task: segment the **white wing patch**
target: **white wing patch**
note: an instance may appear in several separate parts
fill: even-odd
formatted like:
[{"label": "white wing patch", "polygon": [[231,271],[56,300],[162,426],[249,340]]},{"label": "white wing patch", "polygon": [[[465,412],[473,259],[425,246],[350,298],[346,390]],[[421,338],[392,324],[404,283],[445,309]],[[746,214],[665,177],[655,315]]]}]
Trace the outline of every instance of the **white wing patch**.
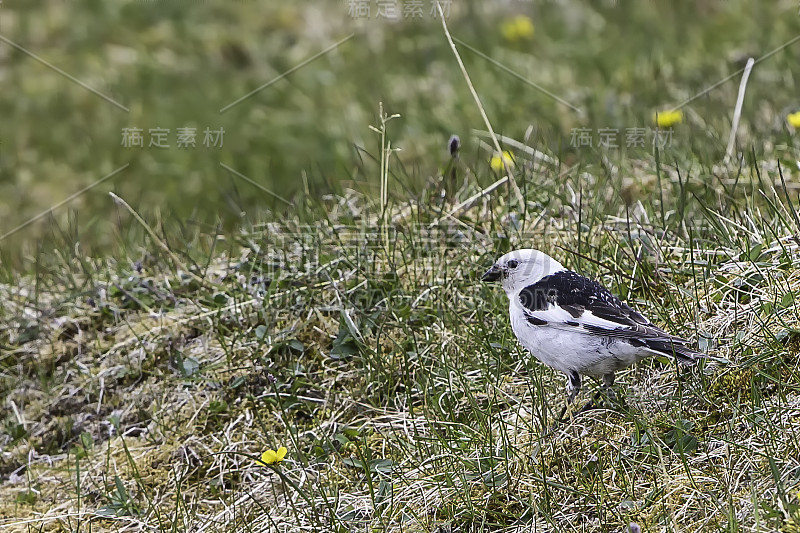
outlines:
[{"label": "white wing patch", "polygon": [[689,342],[673,336],[650,323],[632,325],[628,322],[622,323],[596,316],[592,311],[587,309],[578,317],[574,317],[572,313],[556,305],[550,305],[547,310],[535,311],[525,309],[524,313],[529,323],[536,326],[544,326],[571,331],[579,331],[589,335],[616,337],[623,339],[661,339],[679,343]]}]

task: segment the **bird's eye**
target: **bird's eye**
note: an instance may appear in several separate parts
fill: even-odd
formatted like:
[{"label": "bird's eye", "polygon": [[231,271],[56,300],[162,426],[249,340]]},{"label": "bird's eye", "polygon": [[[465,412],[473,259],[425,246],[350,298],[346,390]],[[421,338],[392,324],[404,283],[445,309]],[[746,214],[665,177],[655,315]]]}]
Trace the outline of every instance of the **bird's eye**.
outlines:
[{"label": "bird's eye", "polygon": [[508,268],[513,269],[517,268],[518,264],[518,261],[513,259],[507,262],[507,264]]}]

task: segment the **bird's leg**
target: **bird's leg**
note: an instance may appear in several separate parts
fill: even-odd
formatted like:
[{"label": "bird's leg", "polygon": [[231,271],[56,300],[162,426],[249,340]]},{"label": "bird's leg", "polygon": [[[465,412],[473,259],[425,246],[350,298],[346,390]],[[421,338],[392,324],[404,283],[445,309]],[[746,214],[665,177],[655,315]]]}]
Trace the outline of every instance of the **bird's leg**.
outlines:
[{"label": "bird's leg", "polygon": [[613,371],[602,376],[603,379],[603,383],[601,387],[593,397],[594,398],[579,411],[581,413],[597,407],[596,403],[604,396],[608,400],[615,402],[616,400],[616,395],[612,387],[613,387],[615,376]]},{"label": "bird's leg", "polygon": [[610,372],[603,376],[603,385],[601,390],[604,390],[610,400],[616,401],[616,395],[612,387],[613,387],[615,376],[614,372]]},{"label": "bird's leg", "polygon": [[579,393],[581,389],[582,380],[580,375],[576,371],[572,371],[568,376],[567,385],[567,391],[568,395],[567,400],[567,404],[570,405],[572,404]]},{"label": "bird's leg", "polygon": [[608,398],[614,399],[614,393],[611,387],[613,385],[615,376],[613,371],[604,375],[603,376],[603,384],[600,389],[596,392],[591,400],[581,408],[578,414],[594,409],[598,407],[598,400],[605,394]]},{"label": "bird's leg", "polygon": [[603,389],[606,393],[606,397],[618,407],[622,409],[623,411],[627,409],[627,404],[624,396],[619,399],[612,387],[614,383],[614,373],[612,372],[603,376]]},{"label": "bird's leg", "polygon": [[574,401],[581,389],[581,376],[575,371],[571,371],[568,376],[566,387],[567,393],[567,398],[566,403],[556,421],[563,421],[568,408]]}]

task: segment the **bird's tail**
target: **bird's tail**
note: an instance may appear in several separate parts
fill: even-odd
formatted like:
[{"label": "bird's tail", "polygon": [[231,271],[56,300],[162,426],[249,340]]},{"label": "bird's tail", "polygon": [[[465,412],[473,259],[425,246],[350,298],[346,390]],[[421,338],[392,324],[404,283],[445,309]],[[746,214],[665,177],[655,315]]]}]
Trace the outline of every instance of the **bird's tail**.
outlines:
[{"label": "bird's tail", "polygon": [[707,358],[706,355],[688,347],[683,339],[650,339],[644,340],[645,346],[656,355],[673,357],[680,363],[684,365],[692,365],[697,363],[701,359]]}]

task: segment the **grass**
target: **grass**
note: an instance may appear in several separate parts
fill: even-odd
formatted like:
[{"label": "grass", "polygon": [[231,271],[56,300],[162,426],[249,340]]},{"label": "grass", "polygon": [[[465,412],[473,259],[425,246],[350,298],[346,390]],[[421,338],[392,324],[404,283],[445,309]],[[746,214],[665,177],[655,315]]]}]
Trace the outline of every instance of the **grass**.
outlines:
[{"label": "grass", "polygon": [[[271,194],[320,196],[350,187],[377,198],[380,186],[363,152],[374,152],[374,137],[366,125],[378,125],[378,104],[404,118],[389,124],[389,136],[402,151],[403,177],[391,185],[401,199],[417,196],[447,157],[445,142],[453,133],[462,136],[465,153],[480,160],[491,156],[471,132],[485,127],[436,19],[426,16],[391,24],[377,18],[351,18],[344,2],[276,3],[255,8],[251,2],[186,2],[172,1],[79,4],[5,1],[0,34],[130,109],[127,113],[4,42],[1,46],[4,80],[19,89],[0,97],[0,196],[16,200],[0,203],[1,235],[128,163],[129,167],[54,212],[48,224],[36,224],[3,239],[4,260],[17,268],[27,267],[54,222],[80,239],[87,255],[101,255],[128,238],[115,225],[116,209],[105,193],[112,190],[148,216],[174,216],[206,232],[220,224],[227,232],[260,219],[260,211],[293,212]],[[617,159],[639,159],[651,151],[653,112],[684,102],[740,69],[746,56],[762,57],[800,35],[800,19],[793,1],[782,0],[765,7],[741,0],[715,4],[681,0],[662,7],[629,1],[585,7],[548,2],[514,8],[467,1],[453,5],[449,23],[454,37],[482,55],[459,44],[467,69],[497,132],[557,155],[568,165],[620,164]],[[794,44],[778,51],[755,66],[745,101],[739,149],[784,160],[786,170],[795,171],[783,120],[787,110],[796,109]],[[685,124],[675,130],[672,144],[679,161],[707,175],[725,148],[739,75],[687,104]],[[149,145],[149,128],[169,128],[168,149],[122,147],[122,128],[141,128]],[[504,38],[503,27],[519,12],[534,18],[535,32],[529,40]],[[222,109],[350,35],[350,40],[228,110]],[[177,127],[197,127],[197,149],[177,148]],[[598,150],[600,128],[619,130],[618,150]],[[645,147],[627,147],[624,136],[629,128],[647,128]],[[226,130],[222,147],[203,147],[204,128]],[[593,148],[570,144],[576,128],[590,128]],[[221,163],[252,180],[256,185],[221,167]],[[637,182],[640,176],[616,176]],[[545,90],[569,104],[558,103]]]},{"label": "grass", "polygon": [[[631,520],[649,531],[792,531],[798,517],[798,347],[796,218],[782,193],[751,182],[738,198],[712,209],[702,197],[680,198],[681,182],[664,176],[665,214],[683,201],[695,225],[672,215],[660,220],[658,205],[640,204],[652,221],[613,217],[602,200],[604,185],[570,171],[566,181],[585,195],[559,198],[557,213],[532,207],[557,191],[525,191],[530,213],[508,204],[501,194],[485,197],[450,222],[432,225],[440,211],[432,202],[392,206],[388,239],[369,199],[353,192],[330,199],[329,218],[312,225],[298,219],[264,223],[236,235],[216,236],[217,248],[204,259],[197,255],[210,235],[179,251],[203,284],[176,270],[173,260],[153,244],[137,265],[122,260],[89,262],[72,255],[40,276],[34,292],[26,293],[24,283],[4,285],[3,378],[6,405],[2,497],[6,528],[45,530],[154,528],[158,530],[387,529],[500,529],[619,530]],[[530,242],[597,277],[676,333],[698,338],[701,346],[728,364],[709,363],[687,372],[659,360],[627,371],[618,379],[628,408],[587,412],[549,436],[543,434],[563,400],[563,378],[525,358],[510,332],[504,296],[475,278],[500,252]],[[282,445],[289,447],[288,459],[275,468],[256,465],[260,451]],[[582,250],[582,258],[561,249]]]},{"label": "grass", "polygon": [[[295,203],[289,210],[267,193],[233,193],[233,181],[215,189],[194,170],[218,167],[215,157],[195,161],[182,152],[138,153],[130,174],[142,180],[108,184],[122,202],[97,193],[80,199],[95,219],[67,212],[4,241],[0,285],[0,526],[7,531],[351,531],[621,531],[633,521],[645,531],[800,531],[800,321],[796,301],[800,290],[797,164],[800,142],[783,121],[798,71],[790,48],[755,66],[748,86],[739,134],[739,156],[721,165],[738,84],[732,80],[688,106],[669,146],[610,149],[569,146],[571,128],[649,127],[652,111],[686,99],[730,73],[732,50],[767,53],[800,32],[794,5],[672,3],[670,8],[620,1],[616,7],[533,5],[536,46],[502,40],[499,24],[510,15],[467,2],[448,22],[454,35],[583,108],[578,116],[463,48],[459,49],[495,130],[548,156],[550,163],[512,146],[523,204],[507,184],[484,192],[502,176],[488,168],[490,153],[470,131],[483,125],[436,20],[398,25],[390,40],[384,26],[347,20],[330,5],[329,33],[355,25],[370,47],[346,45],[257,102],[272,113],[233,108],[242,136],[218,156],[246,175],[267,172],[269,186]],[[656,359],[619,374],[616,384],[625,406],[588,412],[546,434],[564,399],[563,377],[528,358],[510,332],[505,294],[477,279],[500,253],[532,245],[605,284],[670,332],[691,338],[714,358],[688,370]],[[189,12],[165,2],[102,8],[95,16],[77,8],[75,20],[101,34],[68,41],[82,54],[116,25],[153,28],[130,48],[169,45],[196,68],[192,45],[242,47],[204,69],[192,83],[216,95],[244,93],[271,77],[258,55],[299,34],[297,60],[325,47],[304,6],[266,8],[275,16],[256,21],[246,4],[199,4]],[[121,151],[113,134],[119,120],[86,103],[96,115],[94,165],[84,151],[10,135],[9,124],[27,125],[84,97],[79,87],[59,101],[52,78],[32,84],[40,89],[8,114],[0,163],[5,194],[23,187],[25,174],[43,175],[54,159],[79,168],[112,168]],[[119,72],[137,83],[116,86],[151,96],[136,120],[151,116],[169,123],[206,118],[194,96],[154,98],[156,90],[183,80],[180,70],[158,70],[162,59]],[[63,8],[17,7],[50,13],[44,35],[30,22],[17,35],[45,47],[64,22]],[[455,131],[463,140],[455,175],[447,173],[446,139]],[[287,446],[287,459],[274,467],[256,463],[263,450]],[[242,22],[241,35],[221,37],[211,15]],[[31,192],[21,203],[23,214],[51,200]],[[85,118],[71,117],[53,127],[68,132]],[[336,71],[336,83],[321,88],[311,83]],[[8,71],[13,79],[25,73],[21,55]],[[268,26],[268,47],[249,45]],[[78,183],[70,169],[55,188]],[[93,68],[83,54],[70,69]],[[708,9],[709,22],[698,22],[694,9]],[[168,175],[185,180],[186,188],[163,182]],[[234,77],[235,56],[250,58]]]}]

